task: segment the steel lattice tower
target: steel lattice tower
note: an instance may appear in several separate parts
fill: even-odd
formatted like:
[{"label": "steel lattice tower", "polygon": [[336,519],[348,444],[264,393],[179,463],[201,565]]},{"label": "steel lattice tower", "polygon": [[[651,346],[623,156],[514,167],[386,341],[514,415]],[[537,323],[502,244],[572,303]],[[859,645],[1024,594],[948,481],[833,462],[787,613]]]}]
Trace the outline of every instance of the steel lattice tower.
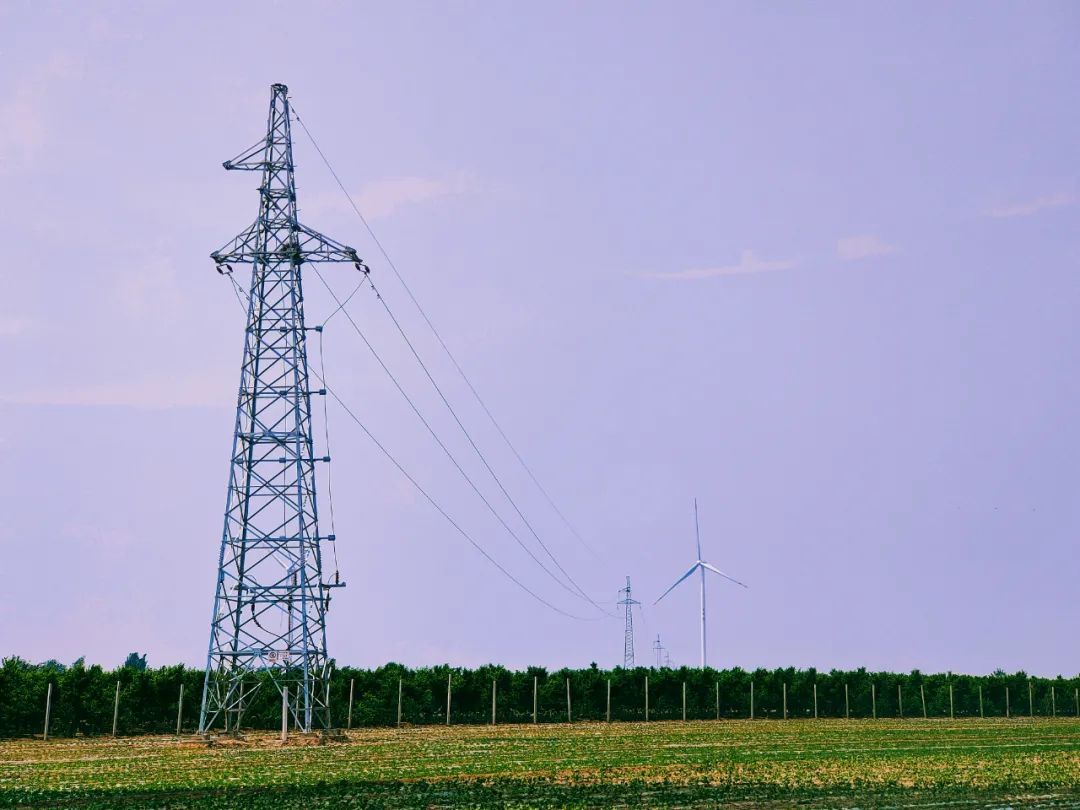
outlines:
[{"label": "steel lattice tower", "polygon": [[323,581],[321,542],[336,539],[319,533],[315,465],[331,459],[316,456],[312,433],[311,397],[326,392],[310,388],[304,311],[300,268],[304,262],[353,262],[362,270],[356,251],[298,223],[287,86],[275,83],[272,88],[266,139],[224,164],[225,169],[261,172],[259,215],[252,226],[212,255],[220,273],[232,273],[231,265],[250,264],[252,274],[232,455],[199,727],[204,734],[218,724],[238,730],[253,688],[266,681],[250,677],[255,671],[267,671],[280,693],[288,688],[289,712],[299,729],[329,728],[326,616],[331,589],[339,584]]},{"label": "steel lattice tower", "polygon": [[632,607],[641,603],[632,599],[630,579],[627,575],[625,589],[620,589],[619,594],[624,597],[616,604],[625,605],[624,661],[623,668],[630,669],[635,667],[635,654],[633,632]]}]

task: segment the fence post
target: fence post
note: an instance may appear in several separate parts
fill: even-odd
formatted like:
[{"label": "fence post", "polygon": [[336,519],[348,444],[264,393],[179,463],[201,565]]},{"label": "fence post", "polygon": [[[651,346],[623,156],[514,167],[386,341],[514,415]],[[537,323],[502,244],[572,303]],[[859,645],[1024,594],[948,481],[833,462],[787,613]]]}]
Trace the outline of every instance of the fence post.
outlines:
[{"label": "fence post", "polygon": [[177,722],[176,736],[178,737],[181,735],[182,723],[183,696],[184,692],[184,686],[181,682],[179,692]]},{"label": "fence post", "polygon": [[953,685],[950,681],[949,688],[949,695],[950,715],[950,719],[954,719],[954,710],[953,689]]},{"label": "fence post", "polygon": [[1051,690],[1052,716],[1056,718],[1056,701],[1055,686],[1051,685]]},{"label": "fence post", "polygon": [[349,696],[347,718],[347,730],[351,730],[354,695],[354,683],[355,679],[350,679]]},{"label": "fence post", "polygon": [[983,718],[984,716],[983,695],[982,686],[981,683],[978,687],[979,703],[979,710],[980,718]]},{"label": "fence post", "polygon": [[403,681],[403,677],[399,677],[399,683],[397,707],[397,713],[396,724],[399,729],[401,725],[402,711]]},{"label": "fence post", "polygon": [[47,686],[47,692],[43,736],[43,740],[47,740],[48,736],[50,719],[51,707],[52,684],[50,681]]},{"label": "fence post", "polygon": [[649,718],[649,680],[647,674],[645,677],[645,722],[648,722]]},{"label": "fence post", "polygon": [[1079,718],[1080,716],[1080,688],[1076,688],[1074,691],[1074,698],[1076,705],[1076,713]]},{"label": "fence post", "polygon": [[898,707],[899,715],[900,719],[903,719],[902,687],[898,682]]},{"label": "fence post", "polygon": [[1005,688],[1006,706],[1006,718],[1009,718],[1011,716],[1010,697],[1009,688],[1006,684]]},{"label": "fence post", "polygon": [[491,716],[491,723],[494,727],[496,724],[496,678],[493,678],[492,687]]},{"label": "fence post", "polygon": [[754,718],[754,683],[751,679],[750,684],[750,719],[753,720]]},{"label": "fence post", "polygon": [[451,694],[452,672],[448,672],[447,693],[446,723],[449,727],[451,723]]},{"label": "fence post", "polygon": [[538,699],[537,695],[538,685],[538,676],[534,676],[533,703],[533,723],[537,725],[537,721],[538,713],[537,715]]},{"label": "fence post", "polygon": [[788,719],[787,700],[787,686],[785,681],[782,685],[783,699],[783,719]]},{"label": "fence post", "polygon": [[1028,685],[1029,701],[1029,717],[1033,717],[1033,694],[1032,681],[1029,677]]},{"label": "fence post", "polygon": [[608,677],[607,682],[606,714],[606,722],[611,723],[611,681]]},{"label": "fence post", "polygon": [[813,685],[813,698],[814,718],[818,720],[818,705],[817,686],[815,681]]},{"label": "fence post", "polygon": [[845,681],[844,687],[845,701],[845,720],[850,719],[849,691],[848,685]]},{"label": "fence post", "polygon": [[683,681],[682,686],[682,719],[684,723],[686,720],[686,683],[687,682]]},{"label": "fence post", "polygon": [[876,705],[876,684],[872,683],[871,685],[872,691],[872,715],[873,719],[877,720]]},{"label": "fence post", "polygon": [[927,710],[925,698],[925,694],[924,685],[920,683],[920,694],[922,707],[922,711],[924,719],[927,719]]},{"label": "fence post", "polygon": [[571,705],[571,701],[570,678],[567,676],[566,681],[567,711],[568,723],[572,723]]},{"label": "fence post", "polygon": [[717,679],[715,687],[716,687],[716,719],[719,720],[720,718],[719,687],[719,683]]},{"label": "fence post", "polygon": [[281,727],[280,738],[282,742],[286,741],[288,732],[288,688],[287,686],[282,689]]},{"label": "fence post", "polygon": [[112,728],[112,735],[114,738],[117,736],[118,714],[120,687],[120,681],[118,680],[116,684],[114,703],[114,708]]}]

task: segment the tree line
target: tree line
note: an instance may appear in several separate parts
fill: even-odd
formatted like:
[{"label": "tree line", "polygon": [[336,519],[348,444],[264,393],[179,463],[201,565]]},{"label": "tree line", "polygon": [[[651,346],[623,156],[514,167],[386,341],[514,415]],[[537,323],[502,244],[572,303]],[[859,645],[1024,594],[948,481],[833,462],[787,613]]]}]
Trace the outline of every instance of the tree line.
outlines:
[{"label": "tree line", "polygon": [[[446,665],[412,669],[393,663],[374,669],[333,667],[330,683],[330,703],[335,727],[344,728],[349,722],[349,695],[352,690],[351,727],[389,726],[398,722],[399,690],[402,723],[416,725],[446,723],[448,681],[451,691],[451,723],[491,723],[493,682],[495,690],[495,720],[499,723],[532,723],[535,690],[537,722],[567,722],[567,680],[570,686],[570,715],[574,721],[602,721],[622,721],[645,721],[646,678],[648,681],[648,720],[682,720],[684,688],[686,719],[716,719],[777,718],[790,718],[814,717],[815,701],[818,717],[864,718],[929,717],[976,717],[1080,715],[1080,677],[1047,679],[999,671],[987,676],[887,672],[783,669],[766,670],[671,668],[561,669],[553,672],[538,666],[516,671],[495,665],[466,669]],[[111,670],[79,660],[67,666],[52,660],[38,665],[13,657],[0,663],[0,737],[41,734],[47,689],[52,685],[50,735],[63,736],[108,734],[112,729],[116,688],[119,681],[118,734],[175,733],[178,711],[185,733],[197,729],[204,670],[178,665],[148,668],[144,656],[131,655],[124,666]],[[243,719],[246,729],[280,728],[280,698],[263,673],[251,676],[251,701]],[[182,684],[185,701],[178,705]]]}]

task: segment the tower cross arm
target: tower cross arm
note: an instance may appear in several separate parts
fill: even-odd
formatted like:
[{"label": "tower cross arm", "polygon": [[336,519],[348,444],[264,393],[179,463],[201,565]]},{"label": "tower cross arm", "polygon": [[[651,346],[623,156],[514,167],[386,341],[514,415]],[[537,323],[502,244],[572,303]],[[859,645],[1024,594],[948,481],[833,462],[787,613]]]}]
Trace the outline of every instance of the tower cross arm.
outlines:
[{"label": "tower cross arm", "polygon": [[289,230],[289,236],[283,240],[268,240],[264,246],[259,243],[259,223],[258,221],[219,249],[210,254],[217,266],[234,263],[289,261],[299,264],[306,262],[351,262],[366,273],[366,268],[354,248],[332,239],[306,226],[297,224]]}]

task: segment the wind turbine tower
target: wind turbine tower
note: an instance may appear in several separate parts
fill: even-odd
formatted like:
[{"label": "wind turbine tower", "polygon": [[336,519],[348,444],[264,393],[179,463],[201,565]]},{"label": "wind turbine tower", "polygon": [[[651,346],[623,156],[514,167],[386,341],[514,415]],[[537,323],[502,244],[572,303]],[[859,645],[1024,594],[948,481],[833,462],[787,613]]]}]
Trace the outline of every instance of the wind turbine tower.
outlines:
[{"label": "wind turbine tower", "polygon": [[636,600],[632,599],[630,579],[627,575],[625,588],[620,590],[619,594],[624,597],[616,604],[625,606],[624,662],[624,669],[632,669],[635,665],[635,655],[633,631],[632,606],[641,604]]},{"label": "wind turbine tower", "polygon": [[748,586],[725,573],[704,560],[702,555],[698,515],[697,499],[695,497],[694,502],[695,528],[697,551],[697,559],[687,572],[683,575],[658,598],[654,604],[660,601],[677,586],[697,571],[700,575],[700,636],[701,666],[703,670],[707,665],[706,621],[705,571],[708,570],[746,589]]}]

